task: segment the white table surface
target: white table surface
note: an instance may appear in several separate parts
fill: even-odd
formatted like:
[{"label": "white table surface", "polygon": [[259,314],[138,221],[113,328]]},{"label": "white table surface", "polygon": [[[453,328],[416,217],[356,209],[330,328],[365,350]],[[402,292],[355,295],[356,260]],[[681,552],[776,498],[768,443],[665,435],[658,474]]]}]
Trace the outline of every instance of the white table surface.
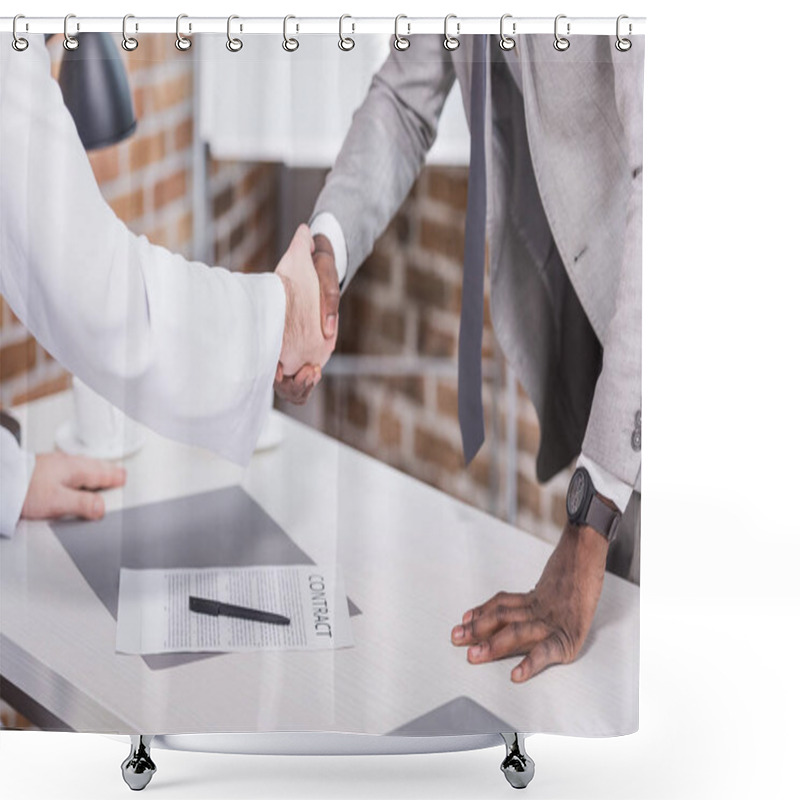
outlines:
[{"label": "white table surface", "polygon": [[[464,611],[500,590],[530,590],[552,549],[550,545],[276,412],[272,418],[284,431],[278,447],[255,455],[246,471],[201,450],[182,446],[146,430],[145,448],[124,462],[128,475],[126,487],[104,493],[107,511],[240,484],[316,563],[339,563],[348,595],[364,613],[352,618],[354,648],[323,652],[265,652],[226,654],[162,670],[151,670],[140,657],[115,653],[116,624],[45,522],[23,522],[11,540],[0,540],[0,674],[75,730],[112,733],[166,733],[313,730],[386,733],[458,697],[467,696],[519,730],[592,736],[628,733],[638,727],[639,588],[608,574],[590,637],[576,663],[552,668],[521,686],[509,681],[514,659],[478,666],[467,663],[465,649],[450,645],[450,631]],[[52,450],[56,427],[71,415],[71,395],[64,393],[17,408],[30,450]]]}]

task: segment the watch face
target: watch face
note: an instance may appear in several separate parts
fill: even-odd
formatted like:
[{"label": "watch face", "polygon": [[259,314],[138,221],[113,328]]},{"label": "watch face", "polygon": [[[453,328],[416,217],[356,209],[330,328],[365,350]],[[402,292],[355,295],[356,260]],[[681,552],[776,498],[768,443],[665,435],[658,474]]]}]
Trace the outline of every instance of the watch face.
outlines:
[{"label": "watch face", "polygon": [[575,517],[580,510],[587,490],[587,480],[585,472],[581,469],[574,474],[569,487],[567,497],[567,511],[570,518]]}]

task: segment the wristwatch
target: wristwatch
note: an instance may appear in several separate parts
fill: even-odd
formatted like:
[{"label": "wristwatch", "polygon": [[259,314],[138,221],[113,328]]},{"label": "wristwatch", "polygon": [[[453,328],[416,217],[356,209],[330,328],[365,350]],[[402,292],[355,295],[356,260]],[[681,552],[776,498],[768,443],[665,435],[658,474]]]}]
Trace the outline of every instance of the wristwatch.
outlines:
[{"label": "wristwatch", "polygon": [[588,525],[605,537],[609,543],[614,542],[622,515],[620,511],[607,505],[598,495],[587,470],[583,467],[579,467],[572,476],[567,493],[566,501],[568,520],[575,525]]}]

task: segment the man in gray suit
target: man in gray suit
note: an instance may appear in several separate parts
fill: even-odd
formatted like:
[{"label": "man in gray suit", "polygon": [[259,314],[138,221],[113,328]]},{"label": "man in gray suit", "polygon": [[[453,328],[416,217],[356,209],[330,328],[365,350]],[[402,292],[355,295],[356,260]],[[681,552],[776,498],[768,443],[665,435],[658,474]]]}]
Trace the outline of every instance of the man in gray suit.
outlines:
[{"label": "man in gray suit", "polygon": [[[466,646],[469,662],[480,663],[514,655],[525,657],[511,672],[512,681],[523,682],[551,664],[573,662],[587,636],[602,589],[605,567],[638,583],[639,495],[641,431],[641,270],[643,38],[626,53],[616,50],[614,37],[574,37],[568,50],[557,51],[550,36],[520,36],[513,51],[500,50],[497,37],[464,37],[458,50],[447,51],[438,36],[417,36],[408,52],[393,52],[376,75],[317,201],[312,220],[322,297],[322,328],[326,336],[335,335],[340,285],[346,287],[411,188],[434,141],[439,115],[454,81],[458,79],[473,138],[469,205],[479,193],[477,223],[468,208],[464,303],[468,303],[466,265],[471,249],[479,249],[478,290],[482,309],[483,223],[488,233],[492,320],[502,349],[537,409],[542,432],[536,475],[544,482],[579,457],[567,497],[568,523],[534,590],[523,594],[501,593],[466,613],[452,632],[452,644]],[[302,402],[313,386],[311,366],[277,384],[278,393]],[[466,336],[463,310],[461,340]]]}]

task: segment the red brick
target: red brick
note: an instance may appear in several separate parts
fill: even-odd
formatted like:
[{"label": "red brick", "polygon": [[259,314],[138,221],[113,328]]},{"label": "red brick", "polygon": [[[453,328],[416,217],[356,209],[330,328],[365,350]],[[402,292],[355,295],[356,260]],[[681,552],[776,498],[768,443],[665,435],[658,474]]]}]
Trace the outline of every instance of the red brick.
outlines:
[{"label": "red brick", "polygon": [[516,477],[517,481],[517,499],[519,508],[529,510],[537,519],[542,519],[541,504],[541,490],[538,483],[529,479],[524,473],[518,472]]},{"label": "red brick", "polygon": [[540,429],[537,422],[526,420],[518,420],[517,425],[517,446],[520,451],[529,453],[534,455],[538,453],[540,441]]},{"label": "red brick", "polygon": [[155,187],[154,194],[155,208],[159,209],[171,202],[184,196],[187,192],[187,174],[186,170],[182,170],[158,182]]},{"label": "red brick", "polygon": [[152,94],[152,107],[157,113],[178,104],[192,96],[192,83],[191,74],[185,73],[176,77],[169,81],[159,83],[154,88]]},{"label": "red brick", "polygon": [[459,264],[463,264],[464,233],[463,228],[440,223],[429,219],[423,219],[421,224],[420,241],[423,248],[432,252],[437,253]]},{"label": "red brick", "polygon": [[130,52],[121,50],[121,55],[126,68],[132,73],[154,65],[163,60],[169,51],[168,47],[174,40],[174,36],[167,34],[144,34],[135,32],[135,20],[131,20],[128,29],[128,35],[137,39],[139,43],[137,48]]},{"label": "red brick", "polygon": [[132,171],[136,171],[151,164],[162,160],[166,154],[166,139],[164,131],[161,131],[157,133],[149,136],[134,138],[130,143],[130,166]]},{"label": "red brick", "polygon": [[464,468],[464,462],[461,450],[448,440],[422,427],[416,427],[414,433],[414,455],[421,460],[435,465],[450,473],[454,473]]},{"label": "red brick", "polygon": [[141,119],[148,113],[149,107],[150,92],[148,87],[137,87],[132,91],[133,99],[134,113],[137,120]]},{"label": "red brick", "polygon": [[0,349],[0,381],[4,381],[18,375],[28,371],[35,365],[36,357],[36,342],[31,336],[22,341],[7,345]]},{"label": "red brick", "polygon": [[398,243],[402,245],[406,244],[411,240],[413,229],[412,223],[408,214],[402,208],[392,222],[389,230],[393,233],[396,238]]},{"label": "red brick", "polygon": [[218,219],[224,215],[233,206],[234,200],[234,188],[229,185],[223,188],[214,198],[213,203],[213,213],[214,219]]},{"label": "red brick", "polygon": [[567,524],[566,499],[563,494],[557,494],[552,497],[551,504],[551,518],[554,524],[559,528],[563,528]]},{"label": "red brick", "polygon": [[439,276],[417,265],[411,265],[405,270],[406,292],[408,296],[420,302],[432,305],[438,308],[452,309],[454,305],[454,297],[457,293],[452,285]]},{"label": "red brick", "polygon": [[119,218],[125,222],[128,223],[141,217],[144,212],[144,197],[143,190],[139,188],[128,194],[111,199],[109,203],[111,207]]},{"label": "red brick", "polygon": [[437,411],[438,413],[454,419],[458,418],[458,398],[457,385],[453,382],[439,382],[437,386]]},{"label": "red brick", "polygon": [[71,375],[65,372],[55,378],[41,382],[36,386],[14,396],[12,402],[14,404],[23,404],[68,389],[71,384]]},{"label": "red brick", "polygon": [[360,397],[353,392],[348,394],[347,405],[347,418],[350,423],[355,426],[362,429],[366,429],[369,419],[369,410],[366,402]]},{"label": "red brick", "polygon": [[381,445],[388,447],[396,447],[400,445],[402,433],[402,425],[398,417],[388,409],[385,408],[381,410],[379,420],[379,438]]},{"label": "red brick", "polygon": [[402,313],[394,311],[384,311],[380,316],[380,329],[383,336],[392,343],[402,345],[405,341],[405,318]]},{"label": "red brick", "polygon": [[230,236],[230,248],[231,252],[236,251],[245,240],[247,233],[247,225],[245,220],[232,230]]},{"label": "red brick", "polygon": [[95,178],[98,184],[115,179],[120,173],[118,156],[119,148],[115,145],[101,149],[93,151],[88,154]]},{"label": "red brick", "polygon": [[189,211],[182,216],[178,221],[177,226],[177,239],[178,243],[183,244],[191,241],[193,236],[193,215],[191,211]]},{"label": "red brick", "polygon": [[419,325],[418,342],[418,350],[421,355],[439,357],[450,357],[456,355],[457,341],[455,333],[458,329],[458,320],[454,315],[453,320],[454,329],[451,331],[443,330],[435,325],[422,314]]},{"label": "red brick", "polygon": [[372,253],[359,271],[359,281],[370,280],[383,284],[388,284],[391,282],[392,260],[390,255],[383,246]]},{"label": "red brick", "polygon": [[159,226],[159,227],[147,232],[147,238],[152,244],[168,248],[170,247],[169,232],[165,226]]},{"label": "red brick", "polygon": [[444,203],[455,210],[465,212],[467,205],[468,183],[468,168],[434,168],[429,170],[427,187],[429,196],[434,199]]},{"label": "red brick", "polygon": [[188,148],[192,145],[194,130],[193,118],[189,117],[177,125],[174,130],[174,147],[176,151],[181,151]]},{"label": "red brick", "polygon": [[[474,481],[482,487],[489,488],[491,483],[491,472],[492,470],[490,458],[486,453],[485,447],[475,457],[467,469],[467,472]],[[474,502],[474,498],[470,498],[468,502]]]},{"label": "red brick", "polygon": [[421,405],[424,403],[424,379],[420,376],[406,376],[402,377],[397,377],[387,378],[385,382],[389,389],[402,394]]}]

